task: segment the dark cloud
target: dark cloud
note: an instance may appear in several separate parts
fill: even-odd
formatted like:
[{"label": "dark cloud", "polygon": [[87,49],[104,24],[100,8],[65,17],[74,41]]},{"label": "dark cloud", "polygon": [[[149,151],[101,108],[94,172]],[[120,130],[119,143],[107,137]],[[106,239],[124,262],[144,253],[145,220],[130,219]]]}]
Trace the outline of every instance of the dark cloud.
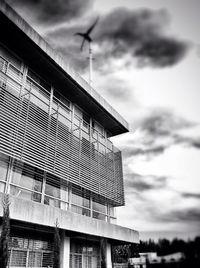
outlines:
[{"label": "dark cloud", "polygon": [[145,176],[135,173],[131,174],[126,175],[125,182],[125,184],[126,190],[130,191],[132,189],[142,192],[155,189],[160,189],[166,186],[167,180],[168,178],[164,176],[147,175]]},{"label": "dark cloud", "polygon": [[145,66],[149,65],[155,67],[162,67],[171,66],[179,62],[184,56],[187,50],[187,44],[184,42],[172,37],[169,37],[163,34],[164,27],[167,23],[168,19],[167,13],[163,10],[155,11],[147,9],[137,10],[129,10],[124,8],[120,8],[113,11],[102,18],[96,35],[96,40],[101,46],[101,52],[99,52],[98,57],[105,60],[105,55],[116,58],[120,58],[128,54],[137,60],[140,66]]},{"label": "dark cloud", "polygon": [[200,137],[196,138],[197,137],[189,137],[182,135],[178,134],[174,134],[173,136],[174,140],[174,142],[178,144],[179,143],[184,144],[191,147],[198,149],[200,149]]},{"label": "dark cloud", "polygon": [[191,222],[195,221],[196,222],[200,222],[200,209],[198,208],[190,208],[188,209],[186,208],[182,210],[173,210],[167,213],[159,214],[155,215],[157,216],[155,217],[161,221],[166,222],[175,222],[180,221]]},{"label": "dark cloud", "polygon": [[200,149],[200,137],[197,142],[197,140],[193,140],[191,143],[192,146],[198,149]]},{"label": "dark cloud", "polygon": [[[104,69],[111,72],[116,64],[112,64],[117,59],[121,60],[125,66],[135,64],[135,62],[139,66],[144,66],[162,67],[171,66],[179,62],[185,55],[188,47],[186,43],[171,37],[167,37],[163,32],[168,20],[167,13],[163,10],[155,11],[146,9],[140,10],[130,10],[123,8],[119,8],[101,17],[92,34],[95,45],[97,49],[94,48],[95,62],[94,60],[95,69],[100,72],[104,72]],[[48,33],[47,37],[55,43],[55,47],[65,55],[71,53],[75,55],[72,59],[76,68],[80,71],[84,71],[87,65],[87,50],[88,44],[86,43],[83,52],[80,52],[80,45],[82,40],[78,36],[74,37],[73,34],[77,32],[84,32],[93,22],[95,18],[90,18],[88,23],[83,22],[69,27],[67,25],[61,26],[57,30],[53,30]],[[84,69],[80,70],[80,65]],[[79,59],[76,55],[80,55]]]},{"label": "dark cloud", "polygon": [[200,194],[196,193],[190,193],[184,192],[186,193],[181,193],[181,196],[185,198],[193,198],[200,199]]},{"label": "dark cloud", "polygon": [[190,122],[180,117],[179,117],[172,113],[168,111],[160,110],[153,110],[147,117],[142,120],[140,125],[140,129],[144,131],[148,134],[154,137],[154,138],[157,137],[172,136],[174,132],[179,131],[179,130],[193,126],[193,123]]},{"label": "dark cloud", "polygon": [[135,56],[139,58],[139,65],[143,66],[150,65],[154,66],[155,67],[162,67],[171,66],[175,64],[181,60],[185,54],[186,48],[185,44],[172,38],[160,37],[161,38],[158,37],[153,40],[148,40],[141,44],[141,45],[135,52]]},{"label": "dark cloud", "polygon": [[125,158],[129,158],[135,156],[145,156],[147,161],[152,159],[152,158],[164,153],[166,149],[174,145],[179,144],[182,146],[186,146],[195,148],[200,150],[200,138],[194,137],[188,137],[183,134],[185,130],[191,129],[197,126],[197,124],[186,120],[176,115],[169,111],[160,109],[158,110],[154,110],[147,115],[137,123],[137,130],[140,133],[139,138],[128,140],[126,144],[121,148]]},{"label": "dark cloud", "polygon": [[90,7],[91,1],[92,0],[83,0],[85,1],[79,0],[17,0],[19,1],[12,0],[8,0],[6,1],[10,4],[15,8],[19,10],[22,8],[27,10],[27,12],[32,14],[38,22],[46,24],[53,23],[51,24],[69,20],[75,18],[79,17],[81,15]]},{"label": "dark cloud", "polygon": [[124,156],[126,157],[130,157],[140,155],[144,155],[149,156],[149,157],[158,155],[164,152],[164,150],[169,146],[163,146],[159,145],[161,146],[154,146],[151,148],[144,148],[130,147],[130,146],[126,148],[124,148],[123,153]]}]

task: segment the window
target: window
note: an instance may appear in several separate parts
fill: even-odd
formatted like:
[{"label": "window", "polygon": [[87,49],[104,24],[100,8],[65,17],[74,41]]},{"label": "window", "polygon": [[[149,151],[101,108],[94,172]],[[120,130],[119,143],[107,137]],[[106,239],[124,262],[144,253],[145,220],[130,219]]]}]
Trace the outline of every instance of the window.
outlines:
[{"label": "window", "polygon": [[88,191],[77,186],[73,185],[72,188],[72,201],[71,199],[72,204],[71,207],[73,212],[77,213],[82,215],[89,216],[91,215],[90,210],[90,195]]},{"label": "window", "polygon": [[88,157],[90,157],[90,144],[89,140],[85,139],[87,138],[82,138],[82,145],[81,149],[82,153],[83,154]]},{"label": "window", "polygon": [[0,154],[0,181],[6,181],[7,173],[8,169],[9,157],[1,153]]},{"label": "window", "polygon": [[45,193],[44,202],[45,204],[60,208],[66,210],[68,209],[68,185],[66,182],[62,181],[60,181],[60,179],[50,174],[47,174],[46,180]]},{"label": "window", "polygon": [[17,68],[18,70],[22,71],[22,66],[23,68],[21,60],[12,53],[11,53],[6,49],[2,46],[0,46],[0,55],[13,65],[13,67]]},{"label": "window", "polygon": [[8,166],[9,162],[9,157],[5,155],[0,153],[0,192],[5,192],[5,183],[7,179]]},{"label": "window", "polygon": [[107,215],[106,217],[108,211],[107,210],[107,204],[105,200],[98,196],[94,196],[93,199],[92,205],[93,211],[93,217],[97,219],[106,221],[107,217]]},{"label": "window", "polygon": [[9,243],[9,267],[17,267],[32,267],[52,267],[53,262],[52,255],[52,245],[50,241],[38,240],[28,238],[16,237],[11,237]]},{"label": "window", "polygon": [[42,86],[40,87],[37,88],[41,90],[42,88],[48,90],[46,91],[50,91],[51,87],[46,81],[36,74],[31,70],[29,68],[28,73],[29,81],[31,81],[35,82],[35,86],[37,84],[38,86]]},{"label": "window", "polygon": [[98,268],[100,267],[100,250],[99,243],[95,242],[87,241],[83,240],[71,239],[70,246],[70,268],[89,268],[93,267]]},{"label": "window", "polygon": [[36,168],[22,162],[15,160],[14,164],[13,173],[11,180],[10,193],[15,196],[18,197],[38,202],[41,202],[42,183],[43,177],[43,172]]}]

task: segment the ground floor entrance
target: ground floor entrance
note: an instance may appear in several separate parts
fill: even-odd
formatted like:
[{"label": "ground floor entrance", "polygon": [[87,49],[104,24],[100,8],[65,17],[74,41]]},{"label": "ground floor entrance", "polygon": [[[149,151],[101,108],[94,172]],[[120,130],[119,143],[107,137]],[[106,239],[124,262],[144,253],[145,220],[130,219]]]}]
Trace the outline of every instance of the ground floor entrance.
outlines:
[{"label": "ground floor entrance", "polygon": [[[53,268],[54,244],[54,229],[42,226],[21,223],[11,222],[11,230],[9,242],[9,259],[7,268]],[[106,260],[108,268],[112,268],[111,259],[111,245],[104,239],[100,237],[91,236],[74,232],[64,231],[66,230],[60,230],[60,268],[101,268],[102,258]],[[102,243],[102,241],[106,241],[106,243]],[[1,225],[0,230],[1,232]]]},{"label": "ground floor entrance", "polygon": [[70,244],[70,268],[100,268],[100,243],[95,241],[91,241],[79,239],[71,239]]}]

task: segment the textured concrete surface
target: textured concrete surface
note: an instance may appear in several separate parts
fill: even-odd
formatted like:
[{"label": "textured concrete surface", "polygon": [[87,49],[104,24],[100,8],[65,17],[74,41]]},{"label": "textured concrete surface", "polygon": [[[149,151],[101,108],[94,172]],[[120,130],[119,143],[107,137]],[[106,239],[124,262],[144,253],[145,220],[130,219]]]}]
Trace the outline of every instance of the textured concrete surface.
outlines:
[{"label": "textured concrete surface", "polygon": [[[10,214],[11,219],[13,219],[29,223],[39,224],[40,225],[54,227],[57,218],[59,223],[60,228],[65,230],[83,233],[84,234],[92,235],[125,242],[133,243],[139,243],[139,235],[137,231],[113,224],[91,218],[70,212],[71,211],[66,211],[46,205],[41,204],[31,201],[21,199],[15,197],[11,197]],[[2,203],[2,199],[3,193],[0,193],[0,204]],[[1,205],[0,208],[0,216],[2,216],[3,210]]]}]

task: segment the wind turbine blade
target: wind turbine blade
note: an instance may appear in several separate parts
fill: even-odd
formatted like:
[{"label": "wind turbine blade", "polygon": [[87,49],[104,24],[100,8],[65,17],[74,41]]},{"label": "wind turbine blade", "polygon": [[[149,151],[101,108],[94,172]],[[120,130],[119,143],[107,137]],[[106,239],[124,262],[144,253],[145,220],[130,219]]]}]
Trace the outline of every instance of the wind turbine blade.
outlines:
[{"label": "wind turbine blade", "polygon": [[83,33],[80,33],[78,32],[74,34],[74,36],[79,35],[79,36],[83,36]]},{"label": "wind turbine blade", "polygon": [[87,31],[86,34],[89,35],[92,31],[96,25],[99,19],[99,17],[97,17],[97,19],[95,21]]},{"label": "wind turbine blade", "polygon": [[83,39],[80,50],[82,51],[83,49],[84,44],[85,40],[85,38],[83,38]]}]

